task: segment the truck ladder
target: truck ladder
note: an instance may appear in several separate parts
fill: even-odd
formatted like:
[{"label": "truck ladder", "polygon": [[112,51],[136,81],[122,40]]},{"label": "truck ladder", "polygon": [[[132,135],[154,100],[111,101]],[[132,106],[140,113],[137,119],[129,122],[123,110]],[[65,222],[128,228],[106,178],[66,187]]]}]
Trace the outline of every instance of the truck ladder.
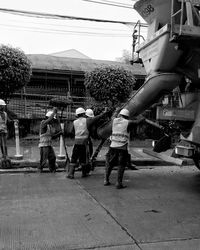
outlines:
[{"label": "truck ladder", "polygon": [[[175,13],[175,4],[176,0],[170,0],[172,1],[171,8],[171,24],[170,37],[170,41],[176,40],[179,37],[184,36],[192,38],[193,37],[200,37],[200,16],[196,9],[195,9],[194,5],[200,7],[200,1],[198,0],[179,0],[177,1],[181,2],[181,7]],[[184,11],[186,11],[186,17],[187,23],[184,23]],[[177,23],[177,19],[175,22],[175,18],[179,15],[180,15],[179,23]],[[194,15],[196,19],[198,24],[194,23]]]}]

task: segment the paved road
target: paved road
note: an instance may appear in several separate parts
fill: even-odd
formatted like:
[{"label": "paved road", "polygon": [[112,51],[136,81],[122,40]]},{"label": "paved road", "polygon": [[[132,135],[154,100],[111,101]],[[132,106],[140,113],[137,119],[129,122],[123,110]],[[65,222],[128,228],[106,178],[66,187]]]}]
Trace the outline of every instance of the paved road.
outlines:
[{"label": "paved road", "polygon": [[[11,250],[41,250],[45,249],[56,250],[94,249],[103,250],[174,250],[200,250],[200,172],[194,167],[185,167],[167,166],[165,167],[155,167],[151,169],[141,169],[137,171],[126,170],[124,181],[128,188],[121,190],[117,190],[114,185],[103,187],[103,168],[96,169],[92,176],[84,179],[80,177],[80,172],[76,172],[75,180],[66,179],[64,172],[53,174],[48,173],[40,174],[31,173],[15,174],[0,174],[0,249]],[[111,182],[114,183],[116,178],[116,170],[112,175]]]}]

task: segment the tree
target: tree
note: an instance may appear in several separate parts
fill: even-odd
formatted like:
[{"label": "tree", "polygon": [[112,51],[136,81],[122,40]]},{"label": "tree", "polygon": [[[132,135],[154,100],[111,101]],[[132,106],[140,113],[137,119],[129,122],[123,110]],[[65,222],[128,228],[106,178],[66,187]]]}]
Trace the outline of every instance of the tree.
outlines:
[{"label": "tree", "polygon": [[127,64],[131,64],[132,57],[131,52],[127,50],[123,50],[122,55],[122,57],[116,58],[116,62],[117,61]]},{"label": "tree", "polygon": [[93,70],[85,73],[85,79],[84,83],[90,94],[95,100],[98,104],[99,109],[101,109],[106,106],[114,108],[118,106],[128,98],[134,87],[135,83],[135,78],[132,72],[125,69],[121,67],[105,66],[107,67],[100,67]]},{"label": "tree", "polygon": [[24,52],[17,48],[13,48],[8,46],[2,45],[0,47],[0,96],[5,100],[12,96],[13,93],[18,90],[25,86],[30,80],[31,75],[32,71],[31,68],[31,64]]}]

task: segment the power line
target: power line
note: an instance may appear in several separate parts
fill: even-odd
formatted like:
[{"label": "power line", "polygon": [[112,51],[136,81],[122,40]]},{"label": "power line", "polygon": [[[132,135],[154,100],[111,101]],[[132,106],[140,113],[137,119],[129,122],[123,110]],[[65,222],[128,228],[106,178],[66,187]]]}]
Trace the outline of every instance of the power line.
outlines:
[{"label": "power line", "polygon": [[131,35],[130,34],[122,33],[121,34],[113,33],[92,32],[80,31],[75,31],[52,29],[46,29],[35,27],[30,27],[14,25],[4,24],[0,24],[0,26],[2,26],[8,28],[14,28],[15,30],[22,31],[20,30],[25,31],[43,33],[49,33],[64,34],[79,35],[93,36],[110,37],[131,37]]},{"label": "power line", "polygon": [[[107,0],[98,0],[102,2],[114,3],[122,5],[125,5],[132,6],[132,4],[128,4],[120,2],[113,1]],[[138,0],[134,0],[136,1]]]},{"label": "power line", "polygon": [[105,2],[101,1],[88,0],[84,0],[82,1],[93,2],[94,3],[108,5],[118,7],[126,8],[133,9],[133,6],[132,5],[124,4],[116,2],[110,1],[103,1]]},{"label": "power line", "polygon": [[[126,25],[134,25],[137,23],[135,22],[119,21],[111,20],[97,19],[93,18],[89,18],[70,16],[62,15],[45,13],[41,12],[36,12],[26,11],[11,9],[0,8],[0,11],[6,13],[18,15],[29,16],[38,18],[61,19],[75,20],[90,21],[96,22],[113,23],[118,23]],[[147,27],[147,24],[143,23],[141,23],[142,28],[143,27]]]},{"label": "power line", "polygon": [[[61,24],[47,23],[29,22],[20,20],[20,21],[15,19],[11,19],[9,20],[8,18],[8,22],[11,22],[11,25],[14,21],[14,24],[18,23],[19,25],[24,24],[38,25],[42,26],[42,25],[46,26],[63,27],[68,28],[83,29],[97,30],[97,27],[93,27],[76,25]],[[126,30],[121,29],[107,28],[98,27],[98,30],[111,31],[115,31],[119,32],[120,31],[124,32]],[[2,22],[1,25],[4,25]],[[5,25],[7,25],[6,23]]]}]

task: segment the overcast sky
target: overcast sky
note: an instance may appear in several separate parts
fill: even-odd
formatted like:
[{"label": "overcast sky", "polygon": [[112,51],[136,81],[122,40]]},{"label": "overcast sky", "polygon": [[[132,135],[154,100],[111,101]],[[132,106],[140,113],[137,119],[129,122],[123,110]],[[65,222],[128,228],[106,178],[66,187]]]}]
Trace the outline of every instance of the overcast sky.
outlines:
[{"label": "overcast sky", "polygon": [[[27,54],[32,54],[36,53],[43,54],[47,54],[71,49],[75,49],[79,51],[93,59],[112,60],[122,56],[123,50],[132,50],[132,35],[133,27],[126,25],[120,24],[104,23],[74,20],[58,20],[46,18],[40,18],[23,16],[4,13],[0,11],[0,27],[1,31],[0,40],[1,44],[9,45],[20,48]],[[144,21],[137,13],[134,9],[94,3],[83,0],[33,0],[0,0],[0,8],[29,11],[72,16],[120,21],[135,22],[139,20]],[[116,2],[126,4],[126,6],[133,6],[135,1],[129,0],[93,0],[98,2],[106,1],[107,3]],[[142,34],[145,35],[145,27]]]}]

